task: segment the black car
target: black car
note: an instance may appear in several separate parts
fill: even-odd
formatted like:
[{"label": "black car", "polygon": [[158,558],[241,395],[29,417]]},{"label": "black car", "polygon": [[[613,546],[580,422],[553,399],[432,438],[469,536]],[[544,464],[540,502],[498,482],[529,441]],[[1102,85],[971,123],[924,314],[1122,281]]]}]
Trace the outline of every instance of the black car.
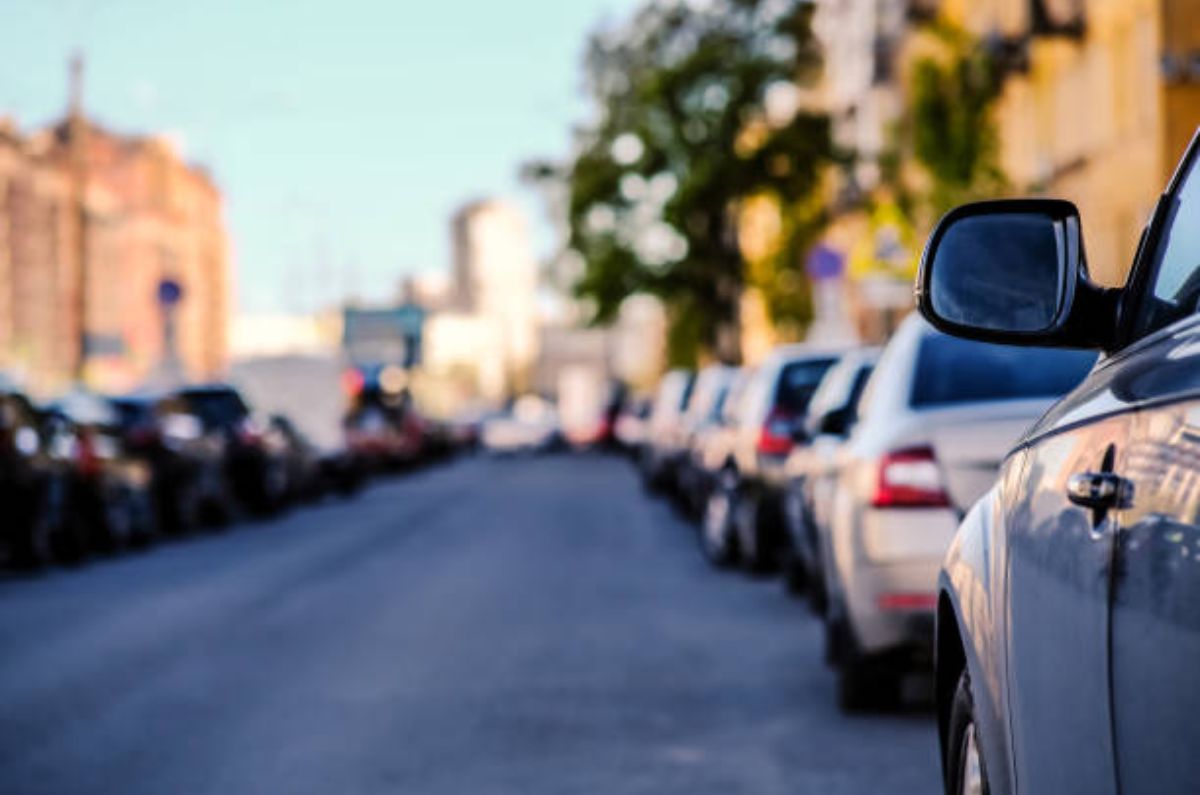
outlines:
[{"label": "black car", "polygon": [[91,551],[114,551],[131,545],[146,543],[156,536],[159,528],[152,491],[152,467],[129,447],[121,431],[119,413],[104,397],[85,392],[73,392],[49,406],[43,413],[44,428],[53,461],[66,462],[67,479],[66,496],[67,515],[60,519],[59,534],[64,540],[63,554],[69,558]]},{"label": "black car", "polygon": [[287,467],[284,450],[267,424],[255,417],[238,391],[231,386],[223,384],[186,386],[175,393],[188,412],[199,420],[206,436],[221,445],[223,474],[236,501],[248,511],[260,515],[272,513],[283,507],[288,496]]},{"label": "black car", "polygon": [[269,434],[273,437],[267,441],[281,451],[285,474],[285,491],[289,499],[303,501],[312,500],[322,496],[326,488],[322,453],[304,433],[286,416],[275,414],[268,419]]},{"label": "black car", "polygon": [[52,457],[43,425],[43,416],[25,395],[12,388],[1,388],[0,393],[0,513],[5,519],[0,525],[0,548],[8,562],[23,567],[38,565],[51,559],[53,548],[63,544],[58,532],[65,514],[65,485],[70,464]]},{"label": "black car", "polygon": [[1193,676],[1200,653],[1200,142],[1198,137],[1154,210],[1123,289],[1106,289],[1089,280],[1078,210],[1065,200],[1018,200],[967,205],[948,214],[931,237],[919,276],[918,297],[922,314],[947,333],[988,341],[1098,349],[1105,354],[1086,379],[1033,426],[1007,457],[997,483],[964,519],[943,566],[938,597],[936,694],[947,793],[1195,793],[1200,782],[1200,690]]},{"label": "black car", "polygon": [[136,395],[110,398],[110,402],[117,413],[118,428],[126,448],[131,454],[146,461],[152,471],[152,491],[159,525],[164,531],[177,533],[192,530],[204,522],[219,523],[227,520],[232,510],[231,497],[223,472],[223,445],[205,434],[202,420],[189,412],[183,400],[172,396]]}]

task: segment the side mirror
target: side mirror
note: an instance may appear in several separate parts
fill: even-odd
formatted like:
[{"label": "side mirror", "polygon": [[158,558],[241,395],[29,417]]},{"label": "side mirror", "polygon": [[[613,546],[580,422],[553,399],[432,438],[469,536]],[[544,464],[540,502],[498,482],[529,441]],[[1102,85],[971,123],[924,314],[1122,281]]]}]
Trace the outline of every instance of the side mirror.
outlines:
[{"label": "side mirror", "polygon": [[818,431],[821,435],[845,436],[849,430],[851,418],[851,410],[847,406],[830,411],[820,419]]},{"label": "side mirror", "polygon": [[936,327],[950,334],[998,343],[1106,348],[1115,328],[1115,291],[1094,286],[1087,278],[1079,213],[1071,202],[1049,199],[1022,199],[983,202],[961,206],[946,215],[931,235],[922,259],[916,290],[918,309]]}]

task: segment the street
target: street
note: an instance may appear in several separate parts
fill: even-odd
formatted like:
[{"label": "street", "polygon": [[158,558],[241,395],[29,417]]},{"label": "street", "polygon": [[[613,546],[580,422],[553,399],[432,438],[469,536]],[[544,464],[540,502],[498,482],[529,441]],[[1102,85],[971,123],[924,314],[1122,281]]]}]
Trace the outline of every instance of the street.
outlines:
[{"label": "street", "polygon": [[804,604],[783,597],[779,581],[712,571],[698,553],[692,530],[665,505],[644,495],[628,462],[613,457],[561,455],[509,460],[474,458],[374,485],[352,502],[330,500],[271,521],[194,535],[147,551],[32,577],[7,576],[0,585],[0,791],[6,793],[118,792],[123,793],[573,793],[821,793],[934,792],[938,786],[936,730],[928,707],[887,715],[844,716],[835,705],[833,675],[822,662],[820,627]]}]

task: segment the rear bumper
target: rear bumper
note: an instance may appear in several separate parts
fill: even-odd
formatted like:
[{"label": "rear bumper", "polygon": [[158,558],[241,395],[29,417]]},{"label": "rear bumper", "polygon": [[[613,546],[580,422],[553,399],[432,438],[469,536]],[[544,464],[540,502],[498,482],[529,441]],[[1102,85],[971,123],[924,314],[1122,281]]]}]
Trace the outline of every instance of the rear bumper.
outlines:
[{"label": "rear bumper", "polygon": [[957,528],[958,518],[952,509],[868,509],[861,513],[851,570],[842,574],[845,605],[860,651],[871,656],[897,653],[923,663],[931,661],[938,575],[944,555]]}]

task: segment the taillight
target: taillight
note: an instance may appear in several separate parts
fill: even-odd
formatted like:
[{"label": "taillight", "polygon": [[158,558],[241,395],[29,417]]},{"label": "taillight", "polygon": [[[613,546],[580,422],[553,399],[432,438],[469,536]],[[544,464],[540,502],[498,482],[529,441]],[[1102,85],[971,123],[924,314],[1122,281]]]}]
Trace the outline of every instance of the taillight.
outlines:
[{"label": "taillight", "polygon": [[365,376],[358,368],[352,368],[343,372],[342,377],[342,387],[347,396],[352,397],[357,397],[363,390],[365,386]]},{"label": "taillight", "polygon": [[146,426],[135,428],[129,431],[127,438],[130,445],[137,447],[146,447],[158,444],[160,440],[160,434],[157,428]]},{"label": "taillight", "polygon": [[885,593],[878,596],[877,603],[880,609],[886,610],[907,611],[911,610],[932,611],[937,607],[937,598],[936,594],[920,593]]},{"label": "taillight", "polygon": [[98,453],[94,438],[90,432],[82,431],[77,436],[75,448],[75,461],[80,474],[88,478],[97,476],[101,470],[101,459]]},{"label": "taillight", "polygon": [[758,452],[765,455],[787,455],[793,447],[793,436],[794,418],[791,414],[776,409],[769,414],[762,427],[757,446]]},{"label": "taillight", "polygon": [[941,472],[932,449],[928,447],[916,447],[885,454],[879,462],[876,491],[871,503],[875,507],[887,508],[904,507],[948,507],[950,503],[944,488]]},{"label": "taillight", "polygon": [[257,446],[263,443],[264,432],[254,420],[250,417],[246,417],[237,425],[237,437],[240,443],[247,446]]}]

